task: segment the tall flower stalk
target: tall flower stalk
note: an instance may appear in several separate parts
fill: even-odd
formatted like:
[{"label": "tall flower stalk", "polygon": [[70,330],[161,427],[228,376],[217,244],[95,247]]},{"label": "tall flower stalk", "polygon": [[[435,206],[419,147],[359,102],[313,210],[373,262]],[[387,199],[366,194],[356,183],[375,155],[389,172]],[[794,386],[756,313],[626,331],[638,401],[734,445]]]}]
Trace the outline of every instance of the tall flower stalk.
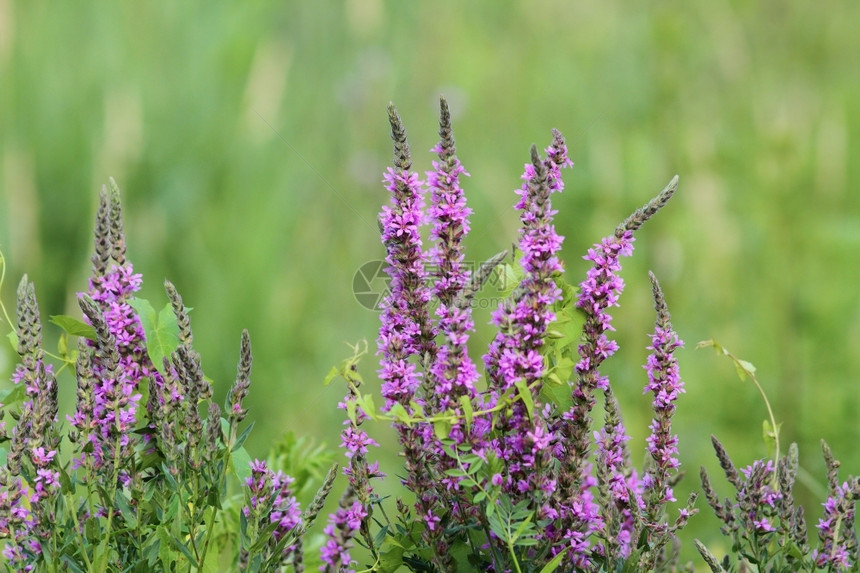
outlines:
[{"label": "tall flower stalk", "polygon": [[[293,492],[293,477],[251,461],[242,446],[251,428],[239,429],[246,412],[242,405],[250,383],[250,338],[244,333],[237,379],[226,400],[224,418],[202,369],[202,358],[194,351],[189,315],[174,285],[164,283],[169,303],[157,313],[148,301],[133,297],[142,284],[127,258],[118,190],[113,181],[101,191],[96,223],[95,253],[89,291],[77,297],[85,320],[63,315],[51,319],[64,330],[56,356],[43,351],[40,317],[34,287],[25,276],[18,289],[18,318],[15,335],[20,361],[12,378],[18,389],[6,395],[0,417],[10,410],[16,422],[10,432],[0,425],[0,441],[10,441],[0,472],[0,537],[5,545],[0,570],[54,573],[69,570],[89,573],[126,570],[168,571],[207,570],[223,566],[251,571],[281,571],[287,564],[301,572],[304,552],[301,537],[319,512],[333,482],[333,469],[308,510],[302,514]],[[72,366],[77,383],[75,408],[65,428],[58,420],[57,380],[46,356]],[[240,511],[243,492],[232,492],[231,485],[247,489],[246,511]],[[60,452],[65,430],[72,444],[72,452]],[[67,338],[78,335],[77,351],[69,352]],[[146,410],[137,406],[146,392],[150,394]],[[248,473],[248,481],[228,478]]]},{"label": "tall flower stalk", "polygon": [[[671,495],[665,463],[643,475],[632,470],[624,443],[628,439],[607,379],[599,373],[599,365],[618,348],[606,335],[612,329],[609,309],[617,304],[622,288],[619,259],[632,253],[633,233],[671,198],[678,182],[674,179],[659,196],[634,213],[585,257],[593,263],[576,304],[587,317],[571,390],[573,399],[569,410],[544,393],[552,347],[547,345],[550,326],[563,299],[559,253],[563,239],[555,232],[551,195],[564,189],[560,169],[571,164],[563,136],[556,130],[543,158],[533,145],[519,193],[521,282],[492,315],[498,333],[484,356],[487,390],[478,390],[478,373],[469,358],[467,345],[472,324],[469,306],[475,287],[463,265],[462,238],[469,232],[468,209],[458,178],[466,172],[456,157],[447,103],[442,99],[439,144],[432,149],[440,157],[426,177],[431,202],[427,214],[433,245],[424,253],[419,228],[424,221],[422,184],[413,172],[404,129],[397,113],[389,107],[396,160],[384,178],[392,199],[379,216],[391,289],[383,304],[379,340],[383,407],[398,433],[405,464],[404,484],[416,497],[416,518],[422,522],[421,537],[433,566],[441,571],[457,570],[450,549],[458,543],[475,543],[464,531],[482,528],[493,570],[520,570],[520,560],[545,564],[554,558],[562,568],[586,568],[630,558],[645,526],[657,529],[650,539],[657,549],[639,554],[640,564],[662,564],[660,552],[672,533],[686,518],[668,526],[661,508]],[[590,429],[596,391],[605,392],[607,420],[596,437],[598,473],[592,476]],[[666,433],[673,410],[660,407],[653,445],[669,451],[673,443]],[[652,386],[660,376],[673,377],[671,349],[663,346],[650,371]],[[353,422],[365,420],[367,401],[355,395],[350,417]],[[664,500],[650,508],[642,498],[656,488]],[[336,547],[337,532],[350,530],[343,526],[330,530],[329,543]],[[435,322],[427,310],[433,297],[438,303]],[[670,330],[664,303],[659,324]],[[350,524],[343,516],[332,523]],[[340,513],[345,514],[350,505],[342,503]],[[602,510],[593,491],[597,485]]]}]

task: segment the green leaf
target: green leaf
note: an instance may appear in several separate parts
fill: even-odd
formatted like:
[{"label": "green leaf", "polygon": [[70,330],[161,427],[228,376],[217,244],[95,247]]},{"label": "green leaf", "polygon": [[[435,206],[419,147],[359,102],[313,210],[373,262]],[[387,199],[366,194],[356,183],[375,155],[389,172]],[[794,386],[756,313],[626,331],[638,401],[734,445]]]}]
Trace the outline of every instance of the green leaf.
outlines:
[{"label": "green leaf", "polygon": [[241,448],[249,436],[256,422],[251,422],[239,435],[236,440],[232,445],[232,449],[235,450]]},{"label": "green leaf", "polygon": [[138,298],[131,298],[129,303],[137,313],[144,331],[147,352],[155,368],[163,374],[163,359],[170,356],[179,346],[179,328],[177,320],[169,303],[157,314],[149,301]]},{"label": "green leaf", "polygon": [[93,327],[74,317],[67,315],[51,315],[50,322],[60,327],[65,332],[70,335],[83,337],[93,341],[96,341],[96,333]]},{"label": "green leaf", "polygon": [[145,558],[150,569],[157,563],[161,545],[160,540],[155,532],[146,541],[142,551],[142,556]]},{"label": "green leaf", "polygon": [[541,569],[539,573],[551,573],[555,571],[559,566],[568,548],[566,547],[558,554]]},{"label": "green leaf", "polygon": [[465,477],[469,474],[467,472],[461,469],[457,468],[453,468],[447,469],[444,473],[449,476],[456,477]]},{"label": "green leaf", "polygon": [[357,413],[356,415],[357,408],[357,404],[356,400],[352,399],[347,399],[346,404],[347,417],[353,425],[357,425]]},{"label": "green leaf", "polygon": [[67,555],[63,555],[61,559],[60,559],[63,564],[69,568],[67,569],[73,573],[86,573],[71,557]]},{"label": "green leaf", "polygon": [[447,420],[438,420],[433,423],[434,434],[438,440],[442,440],[446,439],[450,435],[452,424]]},{"label": "green leaf", "polygon": [[563,379],[553,378],[552,373],[542,386],[539,395],[540,399],[545,403],[551,403],[557,406],[559,411],[569,411],[573,405],[573,394],[570,384]]},{"label": "green leaf", "polygon": [[715,349],[718,354],[727,355],[728,353],[717,341],[713,339],[708,340],[700,341],[696,346],[697,351],[699,349],[711,347]]},{"label": "green leaf", "polygon": [[250,466],[251,460],[250,456],[244,448],[233,449],[230,455],[234,472],[241,482],[244,483],[245,479],[251,476],[251,470]]},{"label": "green leaf", "polygon": [[469,397],[464,395],[465,396],[461,396],[459,400],[462,408],[467,430],[471,427],[474,411]]},{"label": "green leaf", "polygon": [[330,370],[326,376],[323,381],[323,386],[328,386],[338,374],[339,372],[337,367],[333,366]]},{"label": "green leaf", "polygon": [[533,419],[534,403],[531,393],[525,380],[520,379],[515,382],[515,384],[519,396],[526,408],[529,420]]},{"label": "green leaf", "polygon": [[405,549],[392,543],[390,545],[392,549],[380,553],[378,564],[380,573],[393,573],[399,570],[403,562],[402,559]]},{"label": "green leaf", "polygon": [[0,391],[0,403],[2,403],[4,407],[23,401],[26,396],[26,384],[17,384],[17,385]]},{"label": "green leaf", "polygon": [[525,275],[524,271],[518,262],[514,263],[504,263],[497,266],[494,270],[496,274],[496,283],[503,296],[508,297],[523,279]]},{"label": "green leaf", "polygon": [[377,420],[377,411],[372,394],[364,394],[359,397],[359,405],[366,416],[367,415],[370,419]]},{"label": "green leaf", "polygon": [[397,402],[392,405],[388,413],[398,421],[404,423],[409,424],[411,420],[411,417],[403,405]]},{"label": "green leaf", "polygon": [[13,350],[17,353],[19,339],[18,338],[17,332],[13,330],[8,333],[7,337],[10,341]]},{"label": "green leaf", "polygon": [[135,511],[131,507],[128,500],[123,492],[118,490],[115,497],[115,504],[120,511],[128,526],[134,530],[137,526],[137,516]]},{"label": "green leaf", "polygon": [[533,515],[530,514],[525,520],[520,523],[513,537],[514,539],[518,539],[522,534],[530,528]]},{"label": "green leaf", "polygon": [[756,370],[755,366],[749,362],[741,359],[736,359],[736,367],[739,378],[743,381],[749,376],[752,377]]},{"label": "green leaf", "polygon": [[159,525],[156,531],[160,541],[159,556],[164,571],[171,571],[173,561],[170,549],[172,543],[172,539],[166,525]]}]

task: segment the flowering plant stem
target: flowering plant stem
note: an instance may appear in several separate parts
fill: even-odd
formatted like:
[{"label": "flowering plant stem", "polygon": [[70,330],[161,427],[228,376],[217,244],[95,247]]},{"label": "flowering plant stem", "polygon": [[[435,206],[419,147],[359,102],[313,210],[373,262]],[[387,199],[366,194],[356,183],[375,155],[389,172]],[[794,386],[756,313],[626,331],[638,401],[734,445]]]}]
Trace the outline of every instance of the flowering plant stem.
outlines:
[{"label": "flowering plant stem", "polygon": [[[697,343],[696,349],[711,347],[719,354],[727,357],[734,363],[738,377],[743,381],[748,377],[756,387],[762,398],[768,412],[769,422],[765,424],[765,438],[772,453],[774,464],[780,459],[780,443],[779,436],[780,426],[777,422],[772,407],[762,386],[755,375],[756,368],[752,363],[738,358],[715,340],[711,339]],[[778,474],[774,474],[774,479],[778,479]]]}]

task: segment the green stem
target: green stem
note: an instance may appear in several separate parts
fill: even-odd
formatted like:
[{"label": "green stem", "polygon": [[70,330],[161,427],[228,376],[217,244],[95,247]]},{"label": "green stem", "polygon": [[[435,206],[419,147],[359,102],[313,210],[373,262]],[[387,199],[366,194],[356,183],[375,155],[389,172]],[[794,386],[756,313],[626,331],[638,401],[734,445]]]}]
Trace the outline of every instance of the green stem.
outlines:
[{"label": "green stem", "polygon": [[82,530],[78,516],[77,509],[74,504],[74,499],[71,497],[70,492],[66,491],[64,495],[65,502],[72,516],[74,523],[75,531],[79,541],[79,546],[88,572],[93,573],[93,567],[88,555],[86,548],[87,546],[83,535]]},{"label": "green stem", "polygon": [[[230,436],[227,444],[225,444],[222,469],[218,481],[218,495],[220,495],[225,486],[230,453],[237,437],[237,428],[235,423],[230,425]],[[201,556],[201,567],[205,560],[212,537],[218,508],[213,506],[207,526],[206,537]]]},{"label": "green stem", "polygon": [[108,548],[110,539],[112,534],[113,518],[115,511],[114,505],[115,501],[119,471],[122,432],[121,431],[120,418],[119,414],[120,410],[118,401],[115,400],[113,409],[116,435],[114,446],[114,452],[113,469],[111,477],[111,487],[109,499],[104,500],[108,516],[104,537],[100,545],[100,549],[103,553],[99,557],[99,562],[100,566],[98,571],[106,571],[107,567],[109,552]]}]

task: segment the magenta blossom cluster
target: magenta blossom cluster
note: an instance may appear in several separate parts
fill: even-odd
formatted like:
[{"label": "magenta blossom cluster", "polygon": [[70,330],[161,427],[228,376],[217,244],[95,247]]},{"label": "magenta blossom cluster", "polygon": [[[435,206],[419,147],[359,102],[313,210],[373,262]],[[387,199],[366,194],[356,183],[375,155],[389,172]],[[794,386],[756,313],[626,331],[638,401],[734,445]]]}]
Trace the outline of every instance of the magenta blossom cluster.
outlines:
[{"label": "magenta blossom cluster", "polygon": [[[678,456],[678,436],[672,432],[672,421],[679,395],[684,392],[684,384],[680,377],[678,361],[673,353],[684,344],[671,327],[669,311],[654,273],[650,273],[656,314],[655,330],[651,336],[650,354],[644,367],[648,374],[648,383],[643,391],[653,393],[652,407],[655,413],[650,426],[650,434],[646,439],[649,454],[653,462],[643,476],[642,483],[649,522],[653,524],[662,522],[666,504],[675,500],[671,486],[680,466]],[[653,537],[653,531],[648,532]]]},{"label": "magenta blossom cluster", "polygon": [[[146,357],[144,333],[137,314],[128,302],[132,295],[140,289],[142,276],[133,272],[133,267],[129,261],[122,265],[115,265],[103,276],[90,279],[89,297],[102,309],[105,326],[115,342],[118,361],[114,364],[104,357],[95,356],[91,365],[96,381],[88,404],[80,404],[74,415],[68,417],[69,421],[85,438],[92,446],[92,468],[97,469],[112,462],[117,438],[119,448],[126,451],[121,457],[127,457],[131,442],[131,431],[136,428],[138,404],[142,396],[139,386],[142,380],[157,374]],[[75,467],[86,466],[89,455],[83,452],[75,462]],[[121,477],[128,486],[128,474],[123,472]]]},{"label": "magenta blossom cluster", "polygon": [[[553,143],[546,149],[546,159],[540,158],[536,148],[532,147],[532,162],[525,165],[524,183],[517,192],[520,198],[515,207],[520,210],[521,229],[518,246],[523,254],[519,262],[524,271],[524,278],[515,297],[501,305],[493,314],[493,323],[500,329],[484,357],[491,396],[489,404],[496,404],[503,394],[514,389],[528,392],[534,401],[539,400],[544,374],[544,359],[541,353],[547,328],[556,317],[552,305],[561,299],[561,290],[553,280],[563,270],[557,256],[563,240],[555,231],[550,195],[564,190],[560,169],[571,165],[564,139],[558,131],[554,131]],[[540,492],[544,503],[534,503],[532,508],[547,518],[558,517],[558,511],[548,503],[557,488],[551,466],[557,437],[544,416],[530,416],[525,402],[517,402],[496,421],[499,435],[490,443],[496,455],[504,464],[506,470],[501,487],[516,500],[528,499],[530,492]]]},{"label": "magenta blossom cluster", "polygon": [[5,466],[0,467],[0,536],[9,538],[2,553],[14,570],[29,571],[34,570],[32,564],[43,552],[42,545],[57,518],[53,501],[60,487],[59,461],[57,457],[60,440],[57,428],[57,383],[52,366],[44,361],[45,354],[41,347],[41,324],[34,286],[25,276],[18,287],[18,300],[17,349],[21,359],[12,376],[13,384],[24,386],[25,398],[22,403],[17,425],[13,428]]},{"label": "magenta blossom cluster", "polygon": [[837,485],[832,493],[823,504],[824,510],[824,515],[819,521],[817,527],[819,532],[820,548],[813,551],[812,556],[816,566],[824,568],[830,567],[840,571],[849,571],[853,566],[852,558],[856,560],[857,542],[854,536],[855,506],[857,500],[860,496],[860,487],[856,481],[852,483],[847,481]]},{"label": "magenta blossom cluster", "polygon": [[351,564],[350,550],[353,546],[353,540],[356,536],[364,519],[368,518],[368,511],[359,500],[355,500],[349,507],[341,507],[333,514],[324,530],[327,539],[321,550],[321,557],[323,564],[320,569],[321,571],[342,573],[354,573]]},{"label": "magenta blossom cluster", "polygon": [[[723,525],[721,531],[732,539],[733,548],[761,571],[813,571],[822,570],[839,572],[855,570],[860,556],[855,528],[855,505],[860,497],[860,479],[853,477],[840,482],[838,478],[839,463],[834,457],[828,445],[822,440],[823,457],[827,468],[828,498],[823,504],[824,514],[817,524],[819,544],[815,549],[810,548],[803,507],[794,500],[793,489],[799,469],[797,444],[791,444],[787,454],[778,459],[777,463],[770,459],[758,460],[738,471],[720,442],[713,436],[712,441],[718,459],[728,481],[737,492],[734,500],[721,501],[712,486],[707,472],[703,467],[700,476],[707,501]],[[731,556],[726,556],[721,563],[706,547],[697,543],[697,548],[713,571],[723,571],[723,564],[731,562]]]},{"label": "magenta blossom cluster", "polygon": [[[263,529],[273,525],[272,537],[269,543],[270,548],[277,546],[279,541],[293,531],[301,522],[301,513],[299,504],[293,494],[291,486],[295,480],[281,471],[275,472],[268,468],[265,462],[255,459],[251,464],[251,476],[245,479],[246,491],[246,504],[242,510],[244,516],[255,528]],[[288,544],[282,550],[281,560],[286,561],[297,547]],[[249,559],[248,551],[244,549],[240,557],[240,568],[246,567]]]},{"label": "magenta blossom cluster", "polygon": [[[543,156],[534,145],[517,193],[521,227],[517,247],[523,280],[493,314],[492,323],[499,329],[484,356],[486,389],[480,388],[480,375],[469,354],[472,298],[502,257],[496,257],[471,274],[465,269],[462,242],[469,230],[469,210],[459,179],[467,173],[456,156],[447,105],[443,100],[436,160],[424,183],[413,170],[403,124],[393,107],[388,110],[394,144],[394,165],[383,178],[391,199],[379,217],[391,289],[383,301],[378,346],[384,410],[394,421],[404,460],[403,485],[415,495],[415,518],[420,525],[420,546],[427,549],[423,557],[409,557],[410,567],[429,567],[441,571],[456,571],[455,545],[477,543],[471,565],[493,571],[514,570],[512,559],[540,568],[558,555],[562,570],[587,569],[631,556],[642,535],[648,506],[643,499],[650,482],[632,469],[624,445],[628,438],[618,415],[594,435],[591,420],[595,391],[611,395],[608,381],[597,369],[618,347],[606,334],[611,328],[610,308],[617,305],[622,286],[619,258],[632,254],[633,233],[666,203],[674,191],[676,182],[622,223],[616,233],[592,248],[586,258],[593,264],[578,296],[563,295],[563,267],[558,256],[563,239],[556,231],[551,196],[564,190],[561,168],[572,165],[564,139],[557,130]],[[358,475],[374,442],[358,426],[368,417],[353,383],[343,406],[350,415],[341,439],[349,464],[350,490],[328,522],[324,572],[351,566],[349,550],[357,537],[374,553],[376,544],[370,530],[375,502],[367,484],[370,472]],[[576,305],[585,316],[584,334],[575,361],[551,343],[551,328],[563,303],[569,316]],[[679,385],[670,347],[658,338],[674,336],[666,316],[654,341],[650,383],[667,380]],[[655,524],[648,523],[653,549],[640,552],[640,565],[650,568],[664,559],[662,550],[677,527],[666,525],[663,513],[654,512]],[[546,386],[555,372],[559,356],[573,364],[574,380],[561,380],[570,391],[569,399],[558,400]],[[673,449],[664,431],[653,439],[654,448]],[[431,246],[425,250],[420,228],[428,222]],[[410,510],[400,502],[397,507],[406,524]],[[658,475],[674,477],[675,463]],[[610,513],[602,513],[597,501],[613,506]],[[430,206],[424,213],[424,195],[429,190]],[[480,531],[481,543],[465,532]],[[504,519],[525,521],[503,526]],[[595,474],[592,453],[600,465]],[[505,517],[493,517],[497,507]],[[434,317],[429,303],[437,303]]]},{"label": "magenta blossom cluster", "polygon": [[[67,428],[73,452],[61,452],[63,425],[58,422],[58,387],[52,366],[46,363],[34,286],[24,277],[18,289],[17,349],[20,359],[12,381],[22,389],[7,395],[7,406],[16,422],[10,433],[0,427],[0,442],[10,441],[0,472],[0,537],[3,541],[4,571],[111,571],[132,568],[157,571],[203,569],[220,562],[243,571],[278,571],[288,564],[302,570],[302,536],[321,510],[337,470],[332,469],[307,511],[302,514],[292,490],[294,479],[257,461],[243,469],[239,463],[248,455],[242,448],[250,429],[238,430],[246,412],[241,403],[250,385],[251,350],[248,332],[243,332],[238,376],[225,401],[223,418],[203,371],[200,356],[193,350],[189,316],[174,285],[164,282],[169,304],[159,315],[160,328],[177,336],[150,340],[136,308],[150,308],[149,302],[133,299],[142,281],[126,258],[118,189],[113,181],[100,194],[90,290],[77,298],[86,322],[65,315],[54,321],[67,331],[60,344],[60,356],[75,372],[77,402]],[[251,473],[240,491],[228,498],[228,474]],[[69,352],[64,343],[70,335],[79,336],[76,352]],[[163,356],[160,371],[152,365],[152,356]],[[144,393],[150,394],[146,409],[138,407]],[[241,510],[243,492],[248,503]]]}]

